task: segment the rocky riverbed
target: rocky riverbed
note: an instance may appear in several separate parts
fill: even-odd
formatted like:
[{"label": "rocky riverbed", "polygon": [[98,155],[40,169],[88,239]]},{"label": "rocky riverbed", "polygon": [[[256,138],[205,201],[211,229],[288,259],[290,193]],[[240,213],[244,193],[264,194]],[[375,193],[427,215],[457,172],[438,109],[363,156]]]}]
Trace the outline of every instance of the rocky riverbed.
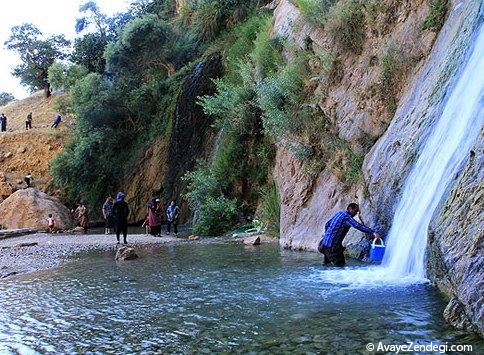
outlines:
[{"label": "rocky riverbed", "polygon": [[[87,250],[96,249],[112,249],[117,248],[116,239],[114,235],[79,235],[49,234],[41,233],[6,239],[0,241],[0,279],[18,274],[31,272],[59,266],[67,262],[76,260],[76,254]],[[173,243],[188,243],[189,241],[185,239],[166,236],[159,238],[148,235],[138,235],[128,235],[129,245],[133,247],[144,247],[152,245],[159,245]]]},{"label": "rocky riverbed", "polygon": [[[114,235],[94,234],[77,235],[71,234],[53,234],[39,233],[0,240],[0,279],[16,275],[57,267],[70,262],[77,261],[80,253],[90,250],[106,250],[119,248]],[[128,236],[128,245],[136,249],[162,245],[174,245],[194,243],[207,244],[233,242],[244,242],[244,238],[216,237],[191,240],[188,235],[181,238],[170,236],[154,237],[150,235],[135,234]],[[277,243],[277,239],[261,236],[261,243]]]}]

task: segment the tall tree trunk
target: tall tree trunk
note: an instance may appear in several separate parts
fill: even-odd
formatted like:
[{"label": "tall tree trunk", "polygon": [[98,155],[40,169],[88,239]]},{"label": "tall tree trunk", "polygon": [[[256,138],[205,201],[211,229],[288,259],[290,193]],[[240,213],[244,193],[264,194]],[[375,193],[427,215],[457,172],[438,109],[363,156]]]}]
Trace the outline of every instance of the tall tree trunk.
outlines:
[{"label": "tall tree trunk", "polygon": [[44,94],[46,98],[49,98],[51,96],[50,85],[51,84],[47,83],[43,90],[44,90]]}]

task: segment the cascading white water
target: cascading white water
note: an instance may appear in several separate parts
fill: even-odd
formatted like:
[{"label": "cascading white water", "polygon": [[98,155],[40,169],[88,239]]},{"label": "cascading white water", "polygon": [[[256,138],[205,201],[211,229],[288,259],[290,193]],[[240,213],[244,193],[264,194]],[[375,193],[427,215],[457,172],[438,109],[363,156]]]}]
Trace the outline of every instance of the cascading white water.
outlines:
[{"label": "cascading white water", "polygon": [[387,247],[381,267],[359,268],[331,269],[324,272],[316,271],[313,276],[318,279],[324,279],[331,283],[345,284],[351,287],[362,287],[396,284],[405,284],[425,281],[425,255],[428,229],[431,218],[443,196],[478,136],[484,124],[484,24],[477,31],[471,53],[455,85],[449,94],[441,115],[437,118],[427,139],[423,144],[418,158],[404,185],[401,201],[397,207],[392,226],[387,239]]},{"label": "cascading white water", "polygon": [[397,208],[387,242],[386,252],[382,265],[392,277],[410,276],[414,278],[425,278],[425,254],[427,239],[427,232],[432,215],[441,200],[446,189],[454,178],[460,165],[468,154],[478,135],[484,123],[484,26],[481,26],[476,37],[473,50],[446,102],[443,110],[427,140],[424,144],[419,157],[405,183],[401,200]]}]

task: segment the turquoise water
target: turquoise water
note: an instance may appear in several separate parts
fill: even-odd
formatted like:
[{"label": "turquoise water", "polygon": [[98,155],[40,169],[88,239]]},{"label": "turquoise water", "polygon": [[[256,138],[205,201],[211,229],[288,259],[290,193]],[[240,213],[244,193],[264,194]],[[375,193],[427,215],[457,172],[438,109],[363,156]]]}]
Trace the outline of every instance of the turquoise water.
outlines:
[{"label": "turquoise water", "polygon": [[466,336],[445,326],[442,316],[445,303],[434,288],[425,284],[397,287],[353,288],[328,282],[328,278],[318,276],[331,270],[322,266],[320,255],[281,251],[275,245],[264,245],[259,248],[249,248],[236,244],[162,246],[141,251],[142,259],[117,263],[113,261],[114,251],[86,253],[79,261],[63,267],[5,280],[0,283],[0,353],[146,353],[208,353],[212,352],[239,353],[368,353],[365,349],[366,343],[382,341],[387,344],[404,344],[408,341],[422,343],[474,344],[475,350],[482,349],[482,342],[472,336]]}]

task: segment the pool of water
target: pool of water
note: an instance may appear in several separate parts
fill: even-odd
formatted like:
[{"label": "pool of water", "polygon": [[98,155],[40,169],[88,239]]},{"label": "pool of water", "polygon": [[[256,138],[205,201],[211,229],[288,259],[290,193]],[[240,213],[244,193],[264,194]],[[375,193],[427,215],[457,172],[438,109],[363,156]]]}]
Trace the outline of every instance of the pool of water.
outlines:
[{"label": "pool of water", "polygon": [[264,245],[259,248],[250,248],[235,244],[161,246],[142,250],[142,257],[135,261],[113,262],[114,251],[85,253],[80,261],[59,268],[0,281],[0,353],[208,353],[212,352],[297,353],[368,353],[365,349],[366,343],[404,344],[409,341],[420,343],[473,344],[475,350],[482,349],[482,341],[451,329],[444,324],[442,314],[445,303],[434,287],[424,284],[386,287],[354,288],[340,282],[332,283],[330,277],[317,277],[332,272],[331,268],[322,267],[320,255],[281,251],[276,245]]}]

